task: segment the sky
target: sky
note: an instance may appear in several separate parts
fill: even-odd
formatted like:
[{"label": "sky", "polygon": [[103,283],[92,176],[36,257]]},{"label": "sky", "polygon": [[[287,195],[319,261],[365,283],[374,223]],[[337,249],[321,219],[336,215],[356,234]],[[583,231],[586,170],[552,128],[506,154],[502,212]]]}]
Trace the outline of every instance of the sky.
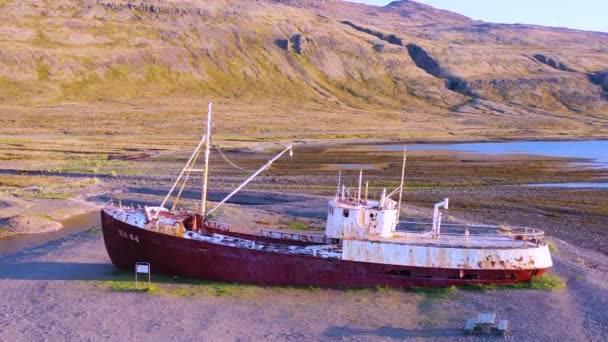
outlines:
[{"label": "sky", "polygon": [[[477,20],[501,23],[520,23],[572,28],[577,29],[608,32],[608,0],[478,0],[417,0],[434,7],[448,10],[459,13]],[[383,6],[391,2],[390,0],[348,0],[348,1],[365,3],[379,6]]]}]

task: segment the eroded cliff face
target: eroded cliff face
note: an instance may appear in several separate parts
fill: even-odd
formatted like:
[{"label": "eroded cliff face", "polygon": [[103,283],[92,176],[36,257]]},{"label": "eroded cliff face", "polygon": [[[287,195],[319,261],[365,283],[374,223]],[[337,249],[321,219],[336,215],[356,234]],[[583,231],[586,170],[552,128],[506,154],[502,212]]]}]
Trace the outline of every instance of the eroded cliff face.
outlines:
[{"label": "eroded cliff face", "polygon": [[252,99],[263,97],[287,103],[313,102],[329,106],[342,105],[357,108],[383,108],[440,113],[465,110],[474,114],[531,113],[543,115],[549,112],[602,116],[608,115],[608,34],[524,25],[505,25],[480,22],[411,1],[396,1],[382,8],[333,0],[161,1],[81,1],[61,0],[42,5],[32,0],[2,2],[0,9],[0,99],[4,104],[23,105],[116,100],[149,96],[162,97],[197,97],[209,95],[214,97]]}]

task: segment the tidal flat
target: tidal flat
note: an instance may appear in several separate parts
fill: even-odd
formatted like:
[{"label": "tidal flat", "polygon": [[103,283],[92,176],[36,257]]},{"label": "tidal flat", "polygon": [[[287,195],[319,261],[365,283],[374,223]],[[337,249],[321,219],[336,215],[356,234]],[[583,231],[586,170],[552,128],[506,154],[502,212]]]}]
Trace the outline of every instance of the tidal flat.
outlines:
[{"label": "tidal flat", "polygon": [[[608,221],[608,189],[590,188],[529,187],[520,185],[533,183],[602,182],[607,170],[582,166],[577,159],[532,155],[486,155],[410,149],[407,157],[403,218],[429,219],[433,202],[450,197],[449,221],[516,225],[544,229],[551,242],[555,266],[549,274],[564,285],[541,288],[496,288],[424,290],[283,288],[201,282],[153,274],[150,291],[134,290],[131,274],[115,270],[107,256],[99,228],[82,226],[82,230],[51,241],[44,241],[0,257],[0,337],[19,336],[25,340],[168,338],[223,340],[227,339],[266,340],[323,340],[468,339],[460,332],[465,320],[481,311],[492,311],[511,322],[511,340],[601,340],[608,337],[608,315],[601,309],[608,304],[608,247],[604,231]],[[0,148],[4,156],[21,155],[5,162],[0,173],[2,215],[34,215],[50,221],[102,205],[111,200],[124,205],[158,205],[190,154],[186,138],[173,144],[131,147],[133,139],[114,138],[107,141],[85,138],[79,144],[70,139],[58,140],[50,145],[33,138],[4,141]],[[367,148],[358,145],[296,144],[293,157],[279,160],[217,214],[216,219],[231,223],[238,230],[274,229],[314,233],[323,230],[327,199],[335,194],[338,174],[353,187],[358,183],[358,169],[352,165],[372,165],[363,169],[364,180],[369,182],[369,197],[379,196],[380,189],[398,187],[403,152]],[[245,170],[256,170],[281,146],[277,145],[246,145],[220,140],[217,145],[228,158]],[[211,164],[211,201],[217,201],[250,174],[246,171],[235,169],[215,152]],[[193,179],[191,188],[185,192],[181,205],[192,209],[199,196],[200,180]],[[61,193],[65,196],[41,196],[48,193]]]}]

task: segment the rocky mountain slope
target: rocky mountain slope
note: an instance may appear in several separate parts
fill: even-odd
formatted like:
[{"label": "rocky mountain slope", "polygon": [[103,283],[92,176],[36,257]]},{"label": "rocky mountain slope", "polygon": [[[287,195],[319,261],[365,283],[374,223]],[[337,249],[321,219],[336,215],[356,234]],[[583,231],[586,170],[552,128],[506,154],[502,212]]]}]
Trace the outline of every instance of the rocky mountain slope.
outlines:
[{"label": "rocky mountain slope", "polygon": [[404,122],[410,113],[422,113],[415,118],[420,122],[457,118],[459,127],[505,126],[524,119],[528,128],[556,127],[560,129],[608,130],[608,34],[526,25],[509,25],[486,23],[410,1],[396,1],[382,8],[333,0],[159,0],[155,1],[77,0],[40,1],[34,0],[0,0],[0,109],[8,116],[15,111],[25,113],[29,109],[78,103],[122,103],[126,101],[215,98],[236,102],[281,104],[287,108],[310,105],[330,111],[351,109],[365,112],[366,122],[383,120],[389,112],[399,116],[394,122]]}]

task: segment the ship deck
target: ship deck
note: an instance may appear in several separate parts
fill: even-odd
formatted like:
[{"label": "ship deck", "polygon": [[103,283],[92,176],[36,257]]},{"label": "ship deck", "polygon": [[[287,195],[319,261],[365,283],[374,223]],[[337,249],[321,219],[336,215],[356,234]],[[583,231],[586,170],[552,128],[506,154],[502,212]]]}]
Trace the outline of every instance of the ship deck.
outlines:
[{"label": "ship deck", "polygon": [[[542,231],[533,229],[517,227],[506,227],[482,225],[442,224],[440,236],[434,236],[431,230],[431,223],[421,222],[401,222],[393,237],[385,238],[378,236],[365,236],[363,240],[394,244],[441,247],[446,248],[512,249],[533,248],[538,246],[544,235]],[[284,244],[255,241],[221,234],[203,234],[192,231],[184,233],[184,238],[191,239],[235,247],[277,252],[291,254],[307,255],[326,258],[340,258],[342,251],[340,245],[292,246],[288,244]],[[131,208],[107,208],[106,212],[115,218],[139,228],[146,229],[146,215],[143,210]],[[189,216],[182,213],[175,214],[163,212],[159,219],[158,225],[172,225],[176,222],[180,222]]]},{"label": "ship deck", "polygon": [[432,223],[420,222],[401,222],[399,228],[393,237],[389,238],[367,238],[371,240],[389,243],[427,245],[431,245],[439,247],[489,248],[498,249],[531,248],[536,246],[544,239],[544,232],[540,230],[536,229],[521,227],[510,227],[486,225],[444,224],[441,225],[441,234],[435,236],[432,231]]}]

